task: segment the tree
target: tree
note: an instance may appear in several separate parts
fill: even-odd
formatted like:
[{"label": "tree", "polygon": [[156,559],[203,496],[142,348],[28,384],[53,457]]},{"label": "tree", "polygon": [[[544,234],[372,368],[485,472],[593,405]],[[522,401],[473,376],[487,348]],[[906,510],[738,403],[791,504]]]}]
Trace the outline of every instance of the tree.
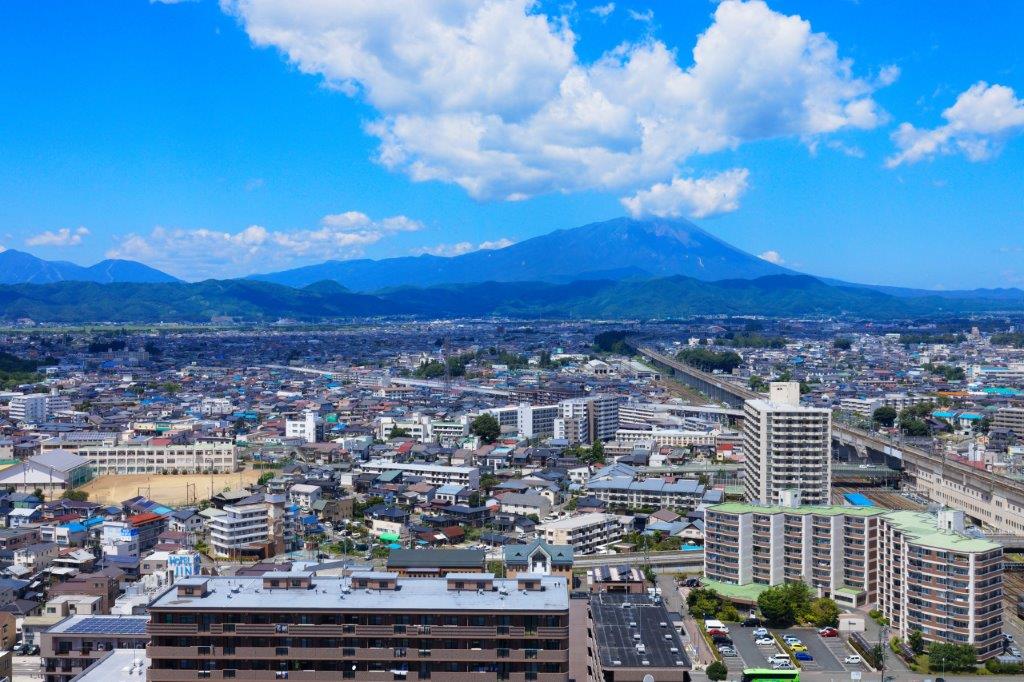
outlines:
[{"label": "tree", "polygon": [[33,492],[32,495],[41,500],[45,499],[44,498],[44,494],[42,489],[37,487]]},{"label": "tree", "polygon": [[874,411],[872,415],[872,419],[874,422],[887,427],[892,427],[897,418],[898,414],[895,408],[888,406],[881,406]]},{"label": "tree", "polygon": [[750,389],[756,392],[765,392],[768,388],[768,382],[762,377],[758,375],[753,375],[749,378],[748,383]]},{"label": "tree", "polygon": [[690,614],[697,619],[704,619],[711,618],[717,615],[722,606],[723,601],[720,595],[713,590],[705,588],[695,588],[687,595],[687,604]]},{"label": "tree", "polygon": [[275,474],[274,472],[266,472],[261,474],[257,482],[261,486],[265,485],[274,478]]},{"label": "tree", "polygon": [[714,682],[719,682],[726,679],[728,675],[728,670],[725,664],[720,661],[715,661],[710,664],[706,670],[707,677]]},{"label": "tree", "polygon": [[918,630],[912,630],[907,637],[907,641],[908,645],[915,655],[919,655],[925,652],[926,644],[922,632]]},{"label": "tree", "polygon": [[693,367],[708,372],[719,370],[727,373],[731,372],[742,364],[742,359],[740,355],[732,351],[718,352],[702,348],[687,348],[677,353],[677,359]]},{"label": "tree", "polygon": [[806,614],[810,608],[812,593],[810,589],[806,584],[797,582],[768,588],[761,593],[758,598],[758,606],[768,622],[774,626],[781,627],[787,627],[794,624]]},{"label": "tree", "polygon": [[933,643],[928,646],[929,669],[933,672],[959,672],[971,670],[976,666],[977,662],[976,652],[973,646],[968,644]]},{"label": "tree", "polygon": [[838,619],[840,610],[835,602],[831,599],[823,597],[814,600],[810,605],[808,612],[808,618],[816,627],[834,627],[838,625]]},{"label": "tree", "polygon": [[833,348],[837,350],[850,350],[852,346],[852,339],[842,337],[838,337],[833,340]]},{"label": "tree", "polygon": [[480,438],[482,442],[487,444],[494,443],[500,436],[501,431],[499,422],[491,413],[485,413],[476,417],[471,424],[470,428],[470,432]]},{"label": "tree", "polygon": [[88,500],[88,493],[80,490],[65,490],[61,496],[62,499],[64,499],[83,502]]},{"label": "tree", "polygon": [[393,439],[396,438],[408,438],[412,435],[409,430],[403,427],[395,427],[391,429],[389,437]]}]

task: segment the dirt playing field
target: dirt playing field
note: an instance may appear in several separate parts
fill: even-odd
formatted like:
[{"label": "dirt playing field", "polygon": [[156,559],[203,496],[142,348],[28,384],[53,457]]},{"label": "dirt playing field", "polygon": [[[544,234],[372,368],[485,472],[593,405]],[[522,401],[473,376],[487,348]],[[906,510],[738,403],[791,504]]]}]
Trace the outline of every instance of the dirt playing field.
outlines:
[{"label": "dirt playing field", "polygon": [[226,488],[237,489],[256,482],[262,472],[250,469],[231,474],[161,475],[118,475],[100,476],[80,488],[89,494],[89,500],[107,504],[118,504],[122,501],[138,495],[143,495],[155,501],[172,506],[194,504],[199,500],[208,499],[214,494],[222,491]]}]

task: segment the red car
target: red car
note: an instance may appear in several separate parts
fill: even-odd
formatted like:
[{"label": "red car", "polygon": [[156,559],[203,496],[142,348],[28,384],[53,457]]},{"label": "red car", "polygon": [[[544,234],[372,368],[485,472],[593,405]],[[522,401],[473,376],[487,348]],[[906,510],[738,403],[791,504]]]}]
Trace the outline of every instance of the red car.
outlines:
[{"label": "red car", "polygon": [[837,637],[839,633],[837,629],[833,627],[826,627],[818,631],[818,634],[822,637]]},{"label": "red car", "polygon": [[719,629],[712,629],[707,631],[708,637],[724,636],[728,636],[728,633]]}]

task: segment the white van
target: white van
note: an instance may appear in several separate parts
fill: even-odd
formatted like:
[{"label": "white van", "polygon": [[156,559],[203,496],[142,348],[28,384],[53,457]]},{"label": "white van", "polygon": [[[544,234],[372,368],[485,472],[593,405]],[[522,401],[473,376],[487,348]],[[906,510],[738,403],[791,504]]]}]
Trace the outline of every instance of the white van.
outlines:
[{"label": "white van", "polygon": [[719,620],[709,619],[704,622],[706,632],[715,629],[720,630],[728,635],[729,629]]}]

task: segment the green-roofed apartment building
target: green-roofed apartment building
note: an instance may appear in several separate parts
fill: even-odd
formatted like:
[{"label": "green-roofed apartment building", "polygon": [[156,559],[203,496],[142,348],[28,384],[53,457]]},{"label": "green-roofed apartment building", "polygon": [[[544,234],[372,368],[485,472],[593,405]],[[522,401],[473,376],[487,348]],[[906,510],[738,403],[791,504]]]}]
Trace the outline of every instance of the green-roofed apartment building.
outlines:
[{"label": "green-roofed apartment building", "polygon": [[765,506],[730,502],[706,508],[705,573],[709,586],[738,601],[754,601],[765,587],[799,580],[848,608],[875,604],[891,622],[892,634],[905,638],[914,630],[920,630],[927,640],[973,644],[982,660],[1002,652],[1002,546],[996,543],[964,534],[963,513],[946,510],[937,514],[889,511],[874,507],[822,506]]}]

